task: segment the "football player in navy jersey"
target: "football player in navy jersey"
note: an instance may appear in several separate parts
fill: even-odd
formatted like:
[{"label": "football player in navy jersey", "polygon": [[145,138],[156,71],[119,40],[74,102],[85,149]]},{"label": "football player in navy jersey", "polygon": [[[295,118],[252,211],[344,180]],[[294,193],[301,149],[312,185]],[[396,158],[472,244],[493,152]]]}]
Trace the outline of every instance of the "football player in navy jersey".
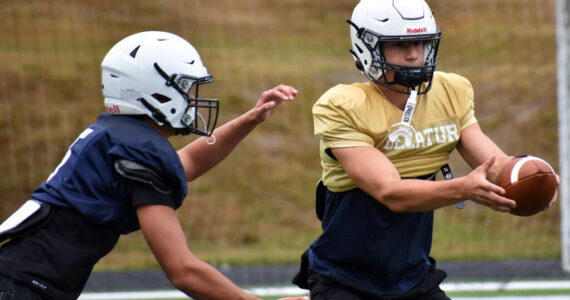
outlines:
[{"label": "football player in navy jersey", "polygon": [[[280,85],[262,93],[254,107],[235,119],[214,130],[218,115],[218,99],[199,98],[198,87],[213,80],[193,46],[183,39],[171,33],[152,31],[132,35],[117,43],[107,54],[102,63],[102,80],[105,107],[107,111],[79,135],[54,171],[33,193],[30,199],[0,226],[0,242],[4,241],[0,248],[0,299],[49,299],[62,300],[78,298],[95,264],[113,249],[120,235],[141,229],[145,239],[160,265],[173,285],[188,295],[198,299],[258,299],[238,287],[210,265],[201,261],[188,249],[183,231],[175,213],[187,194],[187,181],[194,180],[224,159],[255,127],[269,118],[282,101],[291,101],[298,93],[292,86]],[[195,134],[203,136],[184,147],[177,152],[167,140],[169,136]]]}]

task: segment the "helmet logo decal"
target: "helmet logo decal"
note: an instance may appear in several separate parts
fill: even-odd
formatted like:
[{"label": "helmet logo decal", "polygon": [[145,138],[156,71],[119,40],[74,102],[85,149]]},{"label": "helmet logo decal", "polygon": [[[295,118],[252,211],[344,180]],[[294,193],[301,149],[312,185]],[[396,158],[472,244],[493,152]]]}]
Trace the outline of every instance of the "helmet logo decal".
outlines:
[{"label": "helmet logo decal", "polygon": [[107,113],[114,114],[121,114],[120,109],[118,105],[106,105],[105,108]]},{"label": "helmet logo decal", "polygon": [[406,104],[401,121],[392,125],[392,129],[384,146],[384,150],[393,150],[416,149],[433,146],[433,144],[431,136],[433,135],[436,144],[452,143],[459,140],[459,132],[455,123],[425,128],[420,131],[416,131],[411,122],[416,104],[417,90],[412,90]]},{"label": "helmet logo decal", "polygon": [[407,34],[411,34],[426,33],[428,29],[424,26],[425,27],[409,27],[405,28],[405,33]]},{"label": "helmet logo decal", "polygon": [[456,143],[459,139],[459,131],[457,125],[450,120],[449,122],[442,124],[434,124],[425,128],[416,130],[412,127],[406,124],[400,122],[392,126],[397,129],[390,133],[383,147],[384,150],[396,150],[394,151],[404,150],[423,149],[448,143]]},{"label": "helmet logo decal", "polygon": [[[403,138],[404,144],[405,148],[413,148],[412,140],[416,134],[415,129],[411,126],[402,122],[400,122],[393,125],[392,124],[392,128],[396,128],[396,130],[391,132],[388,136],[388,140],[392,145],[397,143],[400,138]],[[385,148],[388,146],[386,144]]]}]

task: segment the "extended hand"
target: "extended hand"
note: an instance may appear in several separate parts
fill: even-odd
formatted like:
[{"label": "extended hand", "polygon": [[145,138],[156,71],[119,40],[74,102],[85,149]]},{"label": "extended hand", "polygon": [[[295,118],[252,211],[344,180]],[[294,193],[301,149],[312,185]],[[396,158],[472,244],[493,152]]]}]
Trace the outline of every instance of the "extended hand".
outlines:
[{"label": "extended hand", "polygon": [[281,84],[273,88],[262,93],[254,108],[250,111],[258,122],[263,122],[269,118],[273,113],[276,107],[283,101],[292,101],[299,92],[293,87]]},{"label": "extended hand", "polygon": [[[547,209],[551,207],[556,203],[558,196],[558,191],[555,191],[555,193],[552,199],[549,203],[547,207]],[[560,185],[560,178],[556,173],[556,180],[558,185]]]},{"label": "extended hand", "polygon": [[479,204],[487,206],[492,209],[502,212],[509,212],[511,209],[516,207],[516,202],[502,196],[505,192],[503,188],[494,184],[487,180],[487,173],[496,160],[494,156],[488,160],[470,173],[465,177],[466,181],[465,190],[471,200]]}]

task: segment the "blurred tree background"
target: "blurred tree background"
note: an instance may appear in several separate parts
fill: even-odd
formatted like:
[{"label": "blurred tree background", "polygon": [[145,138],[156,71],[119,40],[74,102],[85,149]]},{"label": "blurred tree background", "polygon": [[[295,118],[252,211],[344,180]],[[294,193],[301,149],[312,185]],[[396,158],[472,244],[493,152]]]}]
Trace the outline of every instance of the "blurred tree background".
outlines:
[{"label": "blurred tree background", "polygon": [[[247,138],[235,152],[215,169],[189,185],[189,195],[178,214],[187,233],[190,248],[201,258],[214,264],[279,264],[296,263],[300,254],[320,232],[320,225],[314,213],[314,187],[320,175],[317,140],[312,133],[311,106],[320,95],[335,84],[366,80],[355,68],[349,51],[349,19],[357,0],[310,1],[306,0],[244,0],[240,1],[154,0],[87,1],[39,0],[16,1],[0,0],[0,155],[1,182],[0,219],[8,217],[52,171],[77,135],[104,110],[100,85],[100,62],[112,45],[127,35],[146,30],[169,31],[184,37],[197,48],[216,81],[201,90],[201,95],[221,99],[221,124],[252,107],[262,91],[281,83],[295,86],[300,92],[295,102],[283,105],[272,119]],[[460,74],[470,79],[476,93],[476,113],[484,131],[509,154],[525,153],[543,157],[557,169],[556,53],[554,0],[428,0],[443,34],[439,55],[439,69]],[[510,258],[560,258],[559,207],[526,219],[502,214],[468,203],[465,209],[445,208],[437,210],[433,254],[441,260],[501,259]],[[116,250],[98,265],[98,269],[151,268],[157,266],[139,233],[122,238]],[[457,177],[469,173],[469,169],[455,153],[451,165]],[[194,137],[175,137],[170,140],[178,148],[191,141]]]}]

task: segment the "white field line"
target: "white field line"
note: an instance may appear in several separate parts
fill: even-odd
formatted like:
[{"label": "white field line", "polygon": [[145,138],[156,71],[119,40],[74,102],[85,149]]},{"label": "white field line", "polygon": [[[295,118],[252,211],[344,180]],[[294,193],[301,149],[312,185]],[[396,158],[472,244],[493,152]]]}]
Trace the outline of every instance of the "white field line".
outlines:
[{"label": "white field line", "polygon": [[156,291],[150,291],[128,292],[99,292],[85,293],[81,294],[78,299],[83,300],[114,300],[137,299],[179,299],[188,298],[185,294],[179,291],[175,290],[158,290]]},{"label": "white field line", "polygon": [[452,299],[456,300],[570,300],[570,296],[558,295],[536,295],[534,296],[501,296],[479,297],[456,297]]},{"label": "white field line", "polygon": [[[570,289],[570,281],[561,281],[520,281],[498,282],[453,282],[441,284],[441,288],[447,292],[510,291],[533,290],[547,290]],[[155,291],[119,292],[94,292],[84,293],[77,299],[82,300],[116,300],[139,299],[180,299],[186,297],[184,293],[174,290],[159,290]],[[308,291],[299,288],[295,286],[275,286],[273,287],[255,287],[244,289],[248,292],[261,297],[270,296],[295,296],[308,295]],[[481,299],[504,300],[513,300],[517,299],[532,300],[570,300],[570,295],[566,296],[555,295],[551,296],[515,296],[511,297],[507,296],[495,297],[457,297],[453,299],[470,300]]]},{"label": "white field line", "polygon": [[446,292],[465,291],[504,291],[527,290],[570,289],[570,281],[558,280],[560,281],[517,281],[495,282],[454,282],[444,283],[439,286]]}]

